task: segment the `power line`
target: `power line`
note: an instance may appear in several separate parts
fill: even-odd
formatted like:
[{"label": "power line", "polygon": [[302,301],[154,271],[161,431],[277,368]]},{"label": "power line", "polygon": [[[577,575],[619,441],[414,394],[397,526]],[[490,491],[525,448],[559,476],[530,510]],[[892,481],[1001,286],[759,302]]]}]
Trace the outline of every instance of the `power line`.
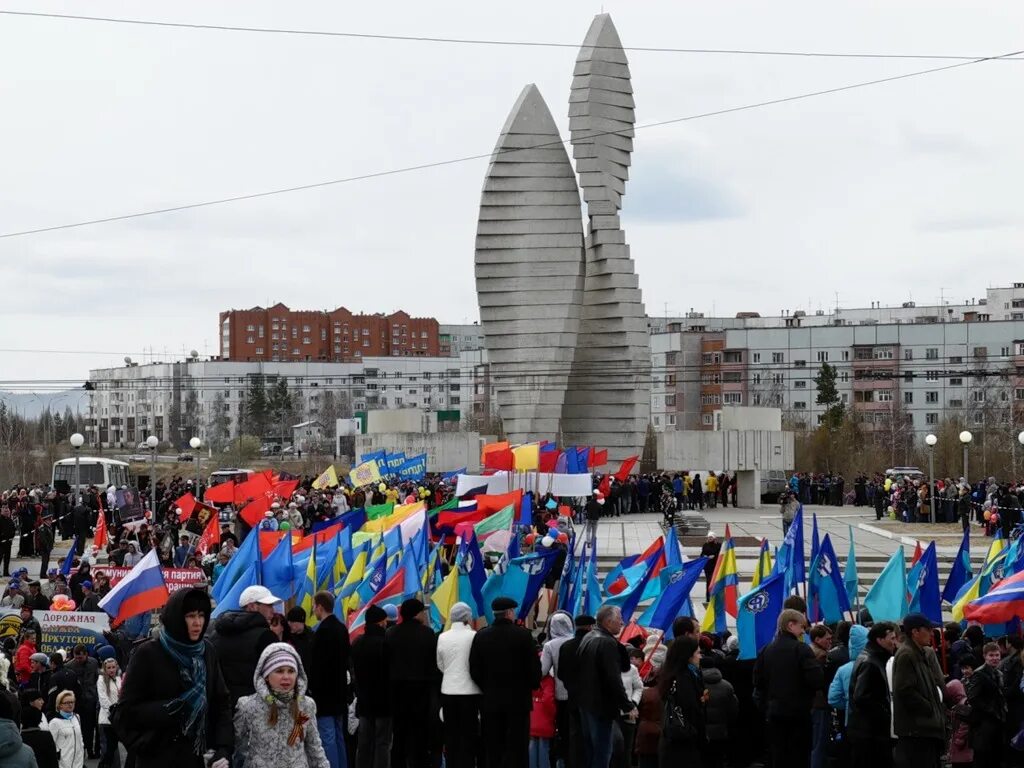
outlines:
[{"label": "power line", "polygon": [[[581,49],[581,43],[566,43],[541,41],[464,38],[345,32],[338,31],[178,22],[118,17],[107,17],[7,10],[0,10],[0,14],[12,16],[133,25],[208,31],[218,31],[374,40],[406,42],[471,45],[480,46]],[[637,46],[586,46],[587,48],[620,50],[634,52],[762,56],[810,58],[859,59],[951,60],[969,61],[978,59],[978,56],[889,53],[831,52],[758,49],[732,49]],[[1008,56],[1006,60],[1023,60]]]},{"label": "power line", "polygon": [[[0,239],[17,237],[121,221],[261,198],[430,169],[493,157],[506,152],[518,152],[567,144],[568,138],[529,146],[504,149],[490,152],[336,179],[217,199],[83,221],[0,234]],[[800,94],[634,126],[624,131],[603,131],[587,133],[590,139],[610,135],[632,135],[632,131],[654,128],[766,107],[888,83],[1024,54],[1024,49],[996,56],[984,57],[932,68]]]}]

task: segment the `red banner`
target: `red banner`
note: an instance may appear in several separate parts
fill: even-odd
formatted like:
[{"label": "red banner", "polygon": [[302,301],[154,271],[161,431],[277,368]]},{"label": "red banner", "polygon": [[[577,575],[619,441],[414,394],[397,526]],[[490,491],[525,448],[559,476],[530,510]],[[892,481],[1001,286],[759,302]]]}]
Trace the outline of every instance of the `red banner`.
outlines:
[{"label": "red banner", "polygon": [[[161,568],[162,575],[169,591],[195,586],[199,581],[207,579],[204,570],[197,568]],[[127,567],[105,566],[97,565],[92,568],[94,575],[101,573],[106,574],[110,579],[111,588],[121,581],[132,569]]]}]

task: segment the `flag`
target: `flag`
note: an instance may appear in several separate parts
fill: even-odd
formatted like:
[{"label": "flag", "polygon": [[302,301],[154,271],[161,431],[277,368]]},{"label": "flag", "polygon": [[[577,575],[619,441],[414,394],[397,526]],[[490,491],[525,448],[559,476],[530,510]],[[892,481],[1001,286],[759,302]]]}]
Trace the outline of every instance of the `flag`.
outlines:
[{"label": "flag", "polygon": [[865,597],[864,604],[875,622],[884,621],[900,622],[908,613],[909,607],[907,598],[905,556],[903,547],[899,546],[889,560],[882,572]]},{"label": "flag", "polygon": [[174,501],[174,505],[181,510],[179,520],[183,522],[188,520],[192,515],[196,505],[197,501],[191,492],[187,492],[183,495]]},{"label": "flag", "polygon": [[577,570],[577,579],[574,588],[572,616],[583,614],[595,615],[601,604],[601,596],[600,587],[597,579],[596,562],[596,553],[588,548],[584,555],[583,560]]},{"label": "flag", "polygon": [[673,621],[680,615],[688,604],[692,589],[702,574],[708,558],[700,558],[682,564],[665,568],[660,575],[662,584],[660,594],[637,622],[642,626],[666,632],[670,632]]},{"label": "flag", "polygon": [[850,541],[845,573],[844,574],[844,582],[849,602],[851,606],[857,605],[858,589],[858,572],[856,558],[854,536],[851,524],[849,527],[849,535]]},{"label": "flag", "polygon": [[475,501],[479,510],[485,513],[485,516],[502,510],[510,504],[519,509],[522,502],[523,492],[520,488],[509,493],[501,494],[480,494],[475,497]]},{"label": "flag", "polygon": [[665,565],[667,567],[681,565],[684,560],[678,540],[676,531],[673,526],[669,526],[666,532],[663,536],[664,541]]},{"label": "flag", "polygon": [[352,486],[357,488],[371,484],[380,482],[381,477],[378,465],[376,461],[365,461],[350,471],[349,476]]},{"label": "flag", "polygon": [[279,497],[282,501],[288,501],[298,488],[300,482],[297,478],[293,480],[280,480],[273,484],[272,494]]},{"label": "flag", "polygon": [[589,450],[589,455],[587,461],[587,465],[588,469],[592,469],[604,466],[608,463],[608,453],[607,449],[598,450],[592,447]]},{"label": "flag", "polygon": [[312,488],[318,490],[335,487],[339,486],[339,480],[334,465],[329,465],[326,470],[313,481]]},{"label": "flag", "polygon": [[477,537],[478,541],[484,541],[491,535],[501,531],[507,531],[512,527],[514,518],[514,507],[510,505],[503,509],[487,517],[474,525],[473,530]]},{"label": "flag", "polygon": [[923,553],[920,540],[916,540],[915,545],[915,550],[910,563],[911,567],[917,564],[921,558]]},{"label": "flag", "polygon": [[767,579],[772,572],[772,560],[768,540],[762,539],[757,562],[751,582],[751,588],[757,587],[762,582]]},{"label": "flag", "polygon": [[387,453],[385,464],[388,475],[396,475],[406,460],[406,456],[404,452],[400,452],[396,453]]},{"label": "flag", "polygon": [[963,531],[963,536],[960,546],[949,573],[946,584],[941,595],[942,600],[952,604],[960,591],[973,577],[973,572],[970,557],[970,536],[969,528]]},{"label": "flag", "polygon": [[1006,555],[1005,544],[1001,536],[1001,531],[999,531],[990,546],[980,573],[964,586],[957,595],[952,607],[951,613],[955,621],[962,621],[964,617],[964,611],[967,604],[984,596],[991,590],[993,583],[1001,579],[1001,567]]},{"label": "flag", "polygon": [[196,551],[203,556],[209,553],[214,545],[220,545],[221,541],[219,520],[217,516],[213,515],[198,540],[196,546]]},{"label": "flag", "polygon": [[909,597],[909,611],[913,613],[922,613],[938,626],[942,624],[942,607],[938,577],[938,568],[935,542],[932,541],[917,562],[912,565],[907,577],[907,589]]},{"label": "flag", "polygon": [[540,452],[538,444],[534,443],[516,447],[512,450],[514,462],[513,467],[515,471],[526,471],[537,470],[539,466],[539,456]]},{"label": "flag", "polygon": [[816,513],[812,513],[812,537],[809,563],[813,563],[817,557],[820,549],[820,540],[817,522]]},{"label": "flag", "polygon": [[273,594],[278,595],[285,599],[290,599],[296,591],[292,546],[292,537],[286,533],[262,563],[262,582]]},{"label": "flag", "polygon": [[[644,571],[636,584],[630,588],[605,599],[605,605],[618,605],[622,614],[623,623],[629,623],[636,609],[656,570],[661,570],[655,566],[661,558],[652,558],[649,562],[639,564]],[[659,538],[657,542],[662,554],[664,545],[663,539]],[[660,586],[655,578],[656,591],[660,591]]]},{"label": "flag", "polygon": [[520,507],[520,510],[516,520],[516,524],[522,526],[530,526],[532,523],[533,492],[529,491],[524,494]]},{"label": "flag", "polygon": [[227,611],[235,611],[240,610],[239,602],[241,594],[247,587],[257,585],[259,581],[259,567],[257,563],[250,563],[239,576],[225,593],[222,599],[218,600],[210,618],[215,618]]},{"label": "flag", "polygon": [[726,627],[725,613],[736,617],[738,609],[737,603],[738,573],[734,547],[728,523],[727,523],[724,543],[716,564],[709,590],[710,598],[702,625],[702,631],[711,632],[724,632]]},{"label": "flag", "polygon": [[483,559],[475,533],[470,533],[468,537],[462,537],[454,565],[460,574],[460,591],[461,599],[470,605],[476,618],[486,613],[486,607],[483,600],[482,590],[487,577],[484,568]]},{"label": "flag", "polygon": [[[97,514],[97,522],[94,533],[94,539],[93,544],[102,550],[108,544],[108,538],[106,518],[102,505]],[[216,515],[212,519],[216,523],[217,521]]]},{"label": "flag", "polygon": [[365,515],[367,520],[374,520],[381,517],[385,517],[389,515],[393,512],[395,505],[391,502],[378,505],[365,505]]},{"label": "flag", "polygon": [[823,621],[829,623],[837,622],[843,619],[845,614],[850,611],[850,605],[839,564],[828,533],[819,544],[817,555],[811,565],[808,588],[809,604],[809,619],[813,622]]},{"label": "flag", "polygon": [[265,497],[268,492],[272,492],[272,485],[268,476],[264,473],[256,473],[249,477],[249,479],[242,483],[236,483],[234,487],[233,498],[233,502],[237,508],[246,503],[248,500]]},{"label": "flag", "polygon": [[259,537],[254,535],[255,531],[251,531],[242,541],[236,552],[230,559],[211,590],[211,596],[219,603],[233,586],[234,582],[244,574],[250,564],[255,564],[258,570],[260,556],[258,547]]},{"label": "flag", "polygon": [[622,462],[618,471],[613,476],[621,483],[625,483],[639,459],[639,456],[633,456],[626,459]]},{"label": "flag", "polygon": [[506,447],[501,449],[488,451],[483,458],[483,465],[484,469],[496,471],[512,471],[514,467],[514,455],[511,449],[507,447],[508,443],[503,443]]},{"label": "flag", "polygon": [[542,448],[540,453],[538,471],[542,473],[556,473],[557,467],[559,461],[563,455],[554,445],[550,445]]},{"label": "flag", "polygon": [[484,445],[481,449],[481,454],[480,461],[481,465],[485,465],[487,455],[493,452],[510,450],[510,444],[506,441],[502,441]]},{"label": "flag", "polygon": [[459,575],[457,569],[452,568],[438,587],[433,592],[431,596],[431,619],[437,630],[449,627],[449,618],[451,610],[455,603],[459,602]]},{"label": "flag", "polygon": [[169,593],[163,578],[156,548],[154,546],[132,569],[99,603],[99,607],[111,617],[113,626],[119,625],[127,619],[162,607],[168,601]]},{"label": "flag", "polygon": [[388,604],[397,606],[403,601],[404,587],[404,574],[400,569],[387,583],[382,585],[352,618],[348,628],[350,640],[357,639],[365,630],[365,618],[366,610],[373,604],[381,605]]},{"label": "flag", "polygon": [[380,450],[378,451],[360,455],[359,459],[359,463],[362,464],[371,462],[377,465],[379,473],[386,470],[386,466],[387,454],[386,450]]},{"label": "flag", "polygon": [[75,535],[71,544],[69,551],[62,564],[59,572],[66,578],[69,576],[73,566],[73,561],[77,550],[78,536]]},{"label": "flag", "polygon": [[211,487],[207,488],[204,494],[204,500],[211,503],[230,504],[234,503],[234,481],[228,481]]},{"label": "flag", "polygon": [[549,550],[542,552],[534,553],[510,559],[504,573],[492,573],[488,578],[482,590],[487,610],[486,614],[490,622],[494,618],[490,606],[493,599],[503,595],[517,601],[517,618],[524,621],[532,609],[546,577],[557,558],[558,550]]},{"label": "flag", "polygon": [[804,556],[803,513],[803,507],[800,505],[778,551],[774,566],[775,572],[786,572],[786,585],[787,593],[791,593],[797,584],[806,581]]},{"label": "flag", "polygon": [[589,463],[591,451],[589,447],[577,448],[577,462],[578,474],[590,474],[590,463]]},{"label": "flag", "polygon": [[406,459],[398,470],[398,476],[404,481],[414,482],[422,479],[426,475],[427,459],[427,454],[424,453],[417,456],[411,457]]},{"label": "flag", "polygon": [[241,518],[252,528],[256,528],[264,518],[266,512],[270,510],[272,502],[266,495],[261,495],[244,506],[238,513]]},{"label": "flag", "polygon": [[775,572],[755,588],[738,599],[737,633],[740,647],[739,659],[746,660],[756,658],[758,654],[776,635],[778,618],[782,611],[787,592],[785,572]]},{"label": "flag", "polygon": [[1008,623],[1024,615],[1024,572],[1019,572],[1002,580],[985,595],[971,601],[964,608],[964,618],[970,621],[988,625]]}]

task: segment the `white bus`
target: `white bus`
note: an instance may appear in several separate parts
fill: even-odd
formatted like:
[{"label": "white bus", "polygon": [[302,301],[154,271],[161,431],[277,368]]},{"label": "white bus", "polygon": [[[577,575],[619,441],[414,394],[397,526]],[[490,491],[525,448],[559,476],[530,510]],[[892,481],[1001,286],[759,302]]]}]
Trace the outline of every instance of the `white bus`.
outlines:
[{"label": "white bus", "polygon": [[51,485],[56,488],[59,482],[66,483],[72,491],[85,489],[92,485],[105,490],[110,484],[118,488],[129,485],[129,466],[126,462],[105,458],[82,456],[79,459],[79,469],[80,487],[76,489],[75,485],[76,479],[75,458],[62,459],[55,462],[53,466]]}]

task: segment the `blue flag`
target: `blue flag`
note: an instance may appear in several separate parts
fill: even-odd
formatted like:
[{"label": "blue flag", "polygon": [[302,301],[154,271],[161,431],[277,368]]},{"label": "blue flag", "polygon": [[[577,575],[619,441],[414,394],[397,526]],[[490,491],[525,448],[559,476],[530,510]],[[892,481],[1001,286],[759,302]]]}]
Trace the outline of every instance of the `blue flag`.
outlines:
[{"label": "blue flag", "polygon": [[379,473],[383,475],[387,474],[387,467],[386,463],[387,459],[387,454],[386,450],[380,450],[372,453],[362,454],[359,458],[359,463],[361,464],[370,461],[375,461],[377,464]]},{"label": "blue flag", "polygon": [[664,567],[659,575],[661,583],[661,591],[657,598],[638,620],[639,625],[671,633],[672,622],[679,616],[688,614],[683,610],[687,607],[692,588],[703,573],[707,558],[701,558],[677,565]]},{"label": "blue flag", "polygon": [[828,534],[825,535],[819,546],[817,555],[811,566],[808,589],[809,605],[809,619],[813,622],[825,621],[829,623],[841,621],[850,609],[846,588],[834,549]]},{"label": "blue flag", "polygon": [[483,557],[478,544],[475,532],[470,532],[469,536],[461,540],[459,549],[455,561],[455,565],[459,570],[459,591],[460,599],[470,605],[473,610],[474,619],[487,614],[482,592],[487,577],[483,563]]},{"label": "blue flag", "polygon": [[909,610],[907,594],[905,555],[902,545],[896,549],[880,575],[865,597],[864,603],[874,622],[883,621],[901,622]]},{"label": "blue flag", "polygon": [[357,533],[367,521],[367,515],[365,509],[361,507],[342,514],[340,517],[343,522],[344,528]]},{"label": "blue flag", "polygon": [[442,473],[441,478],[443,480],[449,480],[455,478],[459,475],[466,474],[468,469],[464,466],[463,468],[448,472]]},{"label": "blue flag", "polygon": [[73,561],[76,553],[78,536],[75,534],[70,549],[61,566],[60,572],[66,579],[69,575],[73,566]]},{"label": "blue flag", "polygon": [[398,474],[400,469],[406,460],[406,456],[404,452],[398,452],[396,453],[387,453],[385,464],[387,468],[387,474],[392,475]]},{"label": "blue flag", "polygon": [[670,525],[664,536],[664,549],[666,561],[666,567],[682,565],[683,561],[682,555],[675,528]]},{"label": "blue flag", "polygon": [[224,612],[240,610],[239,600],[242,592],[248,587],[258,584],[257,572],[259,565],[255,562],[250,562],[247,567],[234,581],[226,592],[222,599],[218,600],[216,606],[211,614],[211,618],[215,618]]},{"label": "blue flag", "polygon": [[532,525],[532,517],[533,495],[533,491],[528,491],[523,495],[520,507],[520,513],[517,521],[517,525],[523,525],[528,526]]},{"label": "blue flag", "polygon": [[263,562],[262,571],[264,585],[275,595],[287,600],[295,594],[296,588],[294,577],[292,553],[292,543],[290,534],[286,533]]},{"label": "blue flag", "polygon": [[937,559],[935,542],[933,540],[924,552],[921,558],[911,568],[907,577],[907,590],[911,597],[909,608],[910,612],[923,614],[936,624],[942,625],[942,607],[939,587]]},{"label": "blue flag", "polygon": [[576,447],[572,446],[565,449],[566,471],[567,474],[579,474],[579,456]]},{"label": "blue flag", "polygon": [[817,557],[821,547],[816,513],[812,513],[812,535],[810,557],[809,563],[813,563]]},{"label": "blue flag", "polygon": [[545,578],[553,565],[558,553],[554,549],[543,552],[525,555],[510,560],[504,574],[492,573],[485,584],[482,591],[486,604],[486,614],[489,621],[493,621],[493,613],[490,606],[492,599],[501,596],[508,597],[518,602],[517,619],[526,620],[536,600]]},{"label": "blue flag", "polygon": [[[651,563],[639,566],[633,566],[643,568],[643,572],[637,583],[618,594],[606,597],[604,601],[604,605],[619,605],[624,624],[629,622],[647,588],[655,571],[656,561]],[[659,586],[657,579],[654,586]]]},{"label": "blue flag", "polygon": [[782,572],[786,574],[785,580],[787,593],[792,592],[798,584],[806,581],[804,556],[803,513],[802,505],[797,511],[793,520],[776,555],[776,559],[772,572]]},{"label": "blue flag", "polygon": [[964,531],[960,546],[949,573],[946,584],[941,595],[941,599],[952,604],[956,599],[961,589],[973,578],[973,574],[970,557],[970,537],[969,528]]},{"label": "blue flag", "polygon": [[256,583],[260,580],[259,565],[260,555],[258,545],[258,531],[253,530],[243,539],[236,552],[230,559],[211,590],[211,594],[215,601],[219,604],[238,579],[245,573],[251,564],[256,564],[257,570],[255,574]]},{"label": "blue flag", "polygon": [[414,457],[407,458],[398,469],[398,476],[405,481],[417,481],[423,478],[426,474],[427,454],[424,453]]},{"label": "blue flag", "polygon": [[738,601],[737,631],[740,647],[739,659],[743,660],[756,658],[758,653],[773,639],[776,633],[778,618],[781,613],[786,596],[786,573],[779,572],[770,576],[750,592],[740,597]]}]

